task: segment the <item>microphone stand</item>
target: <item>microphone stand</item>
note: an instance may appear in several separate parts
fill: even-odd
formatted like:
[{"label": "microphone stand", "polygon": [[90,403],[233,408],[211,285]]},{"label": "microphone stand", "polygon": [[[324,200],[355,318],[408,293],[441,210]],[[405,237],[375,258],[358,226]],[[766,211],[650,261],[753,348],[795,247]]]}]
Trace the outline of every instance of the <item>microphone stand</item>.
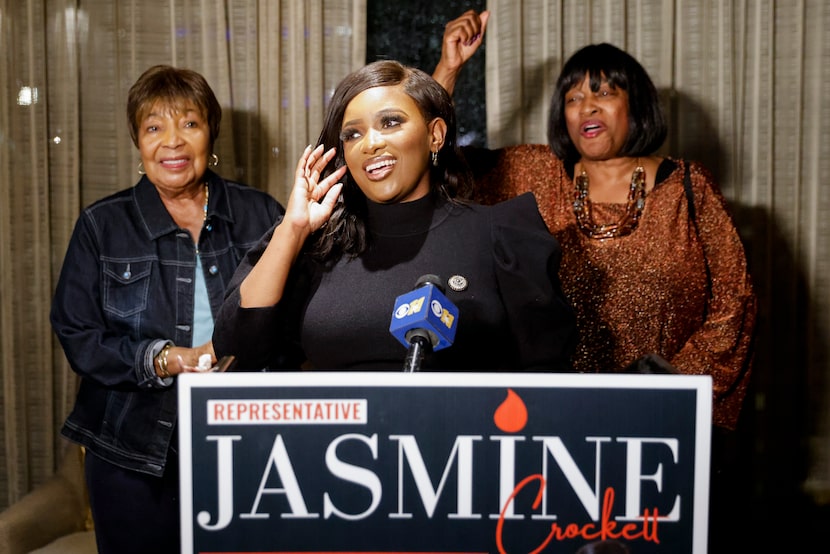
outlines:
[{"label": "microphone stand", "polygon": [[423,360],[426,355],[432,352],[432,343],[427,331],[422,329],[412,329],[407,335],[409,346],[405,360],[403,371],[409,373],[420,371]]}]

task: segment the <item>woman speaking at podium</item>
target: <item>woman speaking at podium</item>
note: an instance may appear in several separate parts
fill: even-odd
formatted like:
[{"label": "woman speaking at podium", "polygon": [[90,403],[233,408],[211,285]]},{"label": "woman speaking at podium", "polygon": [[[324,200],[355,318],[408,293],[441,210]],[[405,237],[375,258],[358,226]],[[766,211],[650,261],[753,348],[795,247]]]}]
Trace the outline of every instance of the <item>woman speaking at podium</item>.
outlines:
[{"label": "woman speaking at podium", "polygon": [[422,274],[440,275],[446,296],[458,309],[457,331],[451,346],[426,354],[422,369],[445,371],[570,371],[575,338],[575,316],[559,285],[560,247],[544,225],[533,196],[528,194],[488,208],[454,199],[457,191],[470,186],[469,171],[458,148],[456,120],[451,98],[441,85],[424,72],[387,60],[372,63],[346,77],[334,92],[317,146],[307,148],[300,159],[284,217],[260,243],[249,252],[233,279],[215,325],[214,344],[217,356],[236,355],[239,369],[308,367],[323,370],[401,370],[408,350],[388,331],[396,297],[411,290]]}]

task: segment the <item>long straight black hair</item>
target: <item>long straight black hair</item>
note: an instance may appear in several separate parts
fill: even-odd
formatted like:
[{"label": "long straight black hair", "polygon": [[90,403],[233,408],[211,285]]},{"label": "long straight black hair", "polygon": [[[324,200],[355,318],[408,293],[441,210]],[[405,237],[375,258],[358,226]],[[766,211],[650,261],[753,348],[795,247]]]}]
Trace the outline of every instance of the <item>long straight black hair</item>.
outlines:
[{"label": "long straight black hair", "polygon": [[[438,166],[430,164],[430,181],[432,194],[443,195],[450,199],[454,198],[459,192],[468,193],[472,182],[468,167],[458,145],[456,116],[452,100],[447,91],[427,73],[393,60],[381,60],[369,64],[345,77],[335,90],[327,109],[322,130],[318,141],[326,150],[337,147],[336,157],[325,171],[323,177],[345,164],[341,134],[343,119],[348,104],[360,93],[370,88],[382,86],[402,86],[405,93],[413,99],[427,123],[438,117],[443,119],[447,127],[444,143],[438,154]],[[367,246],[367,236],[365,227],[366,199],[348,170],[344,177],[341,197],[327,224],[317,232],[315,244],[311,251],[318,260],[333,262],[343,255],[355,257],[361,254]]]}]

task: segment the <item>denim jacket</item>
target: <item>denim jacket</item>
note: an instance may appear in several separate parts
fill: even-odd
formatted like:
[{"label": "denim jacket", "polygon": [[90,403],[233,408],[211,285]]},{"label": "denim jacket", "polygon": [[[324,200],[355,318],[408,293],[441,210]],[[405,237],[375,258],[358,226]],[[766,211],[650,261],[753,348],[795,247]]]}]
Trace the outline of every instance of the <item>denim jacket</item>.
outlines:
[{"label": "denim jacket", "polygon": [[[81,376],[76,402],[60,433],[115,465],[155,475],[163,474],[168,450],[173,440],[177,417],[177,392],[174,378],[158,379],[152,360],[167,342],[191,347],[194,299],[196,248],[189,232],[177,226],[167,211],[154,185],[145,176],[133,187],[97,201],[82,212],[73,231],[54,296],[51,312],[51,323],[73,370]],[[228,181],[208,171],[209,207],[198,247],[213,315],[219,311],[227,285],[244,254],[285,212],[274,198],[252,187]]]}]

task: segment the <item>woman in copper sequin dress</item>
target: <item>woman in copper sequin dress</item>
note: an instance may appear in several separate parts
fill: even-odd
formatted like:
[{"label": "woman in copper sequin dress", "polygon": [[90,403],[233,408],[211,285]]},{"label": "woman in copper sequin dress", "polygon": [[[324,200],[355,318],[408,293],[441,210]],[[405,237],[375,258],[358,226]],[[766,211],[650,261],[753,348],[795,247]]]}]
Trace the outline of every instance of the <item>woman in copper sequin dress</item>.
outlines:
[{"label": "woman in copper sequin dress", "polygon": [[[583,47],[565,63],[551,101],[547,145],[518,145],[495,150],[471,149],[465,152],[476,175],[476,200],[491,204],[530,190],[536,195],[541,213],[564,251],[560,272],[563,288],[575,307],[580,338],[574,365],[580,372],[624,372],[646,355],[657,354],[683,374],[710,374],[713,380],[713,424],[728,429],[735,428],[748,383],[752,358],[751,345],[756,316],[756,302],[742,244],[723,197],[710,172],[698,163],[655,155],[668,133],[656,89],[645,70],[632,56],[609,44],[599,44]],[[446,26],[441,60],[432,75],[451,92],[462,66],[481,44],[489,13],[469,11]],[[691,206],[684,185],[684,172],[690,174]]]}]

